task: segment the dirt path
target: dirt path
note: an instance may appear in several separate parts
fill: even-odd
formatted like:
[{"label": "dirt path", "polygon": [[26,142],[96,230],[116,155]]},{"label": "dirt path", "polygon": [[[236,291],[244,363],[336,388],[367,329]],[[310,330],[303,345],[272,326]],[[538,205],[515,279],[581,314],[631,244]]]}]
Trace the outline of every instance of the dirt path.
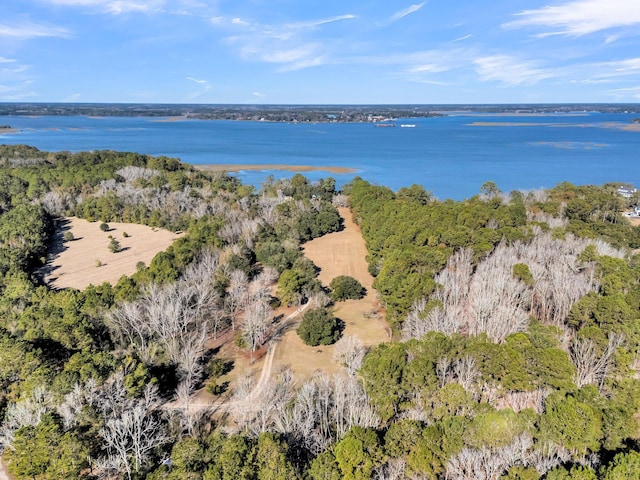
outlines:
[{"label": "dirt path", "polygon": [[[222,411],[226,411],[236,405],[237,401],[232,400],[228,397],[215,400],[202,390],[200,390],[191,397],[193,401],[189,403],[188,408],[190,412],[209,410],[218,412]],[[253,389],[242,402],[247,402],[258,398],[262,392],[271,376],[275,353],[278,345],[277,338],[269,343],[267,354],[262,359],[263,362],[259,378]],[[309,305],[308,303],[303,305],[290,314],[281,322],[281,326],[284,327],[293,321],[307,309]],[[162,408],[166,410],[173,410],[183,408],[176,401],[166,403]],[[0,476],[0,480],[3,480]]]}]

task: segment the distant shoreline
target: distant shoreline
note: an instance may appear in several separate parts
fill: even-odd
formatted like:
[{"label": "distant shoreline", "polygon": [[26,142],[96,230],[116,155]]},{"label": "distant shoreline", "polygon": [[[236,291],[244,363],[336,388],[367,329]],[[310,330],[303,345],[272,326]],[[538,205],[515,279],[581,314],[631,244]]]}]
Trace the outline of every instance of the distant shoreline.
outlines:
[{"label": "distant shoreline", "polygon": [[357,169],[349,167],[329,166],[292,165],[280,164],[197,164],[199,165],[191,165],[198,170],[210,172],[238,172],[244,170],[258,171],[261,170],[281,170],[293,172],[325,171],[336,174],[343,174],[356,173]]}]

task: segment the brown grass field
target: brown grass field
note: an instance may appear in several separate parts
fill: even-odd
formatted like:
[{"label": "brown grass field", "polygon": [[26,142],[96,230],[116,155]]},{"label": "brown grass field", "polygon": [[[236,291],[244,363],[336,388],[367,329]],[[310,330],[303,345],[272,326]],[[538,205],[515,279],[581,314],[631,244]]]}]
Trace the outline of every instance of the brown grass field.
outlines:
[{"label": "brown grass field", "polygon": [[[332,279],[340,275],[348,275],[357,279],[367,290],[367,295],[362,300],[350,300],[338,303],[334,311],[335,316],[344,321],[346,326],[343,335],[357,335],[367,346],[373,346],[389,340],[389,329],[372,286],[373,277],[369,274],[365,258],[367,253],[365,243],[358,226],[353,222],[350,209],[340,207],[339,212],[344,221],[344,230],[329,234],[306,243],[304,247],[304,254],[321,269],[318,279],[327,287]],[[289,365],[299,378],[308,378],[316,369],[331,373],[338,371],[340,367],[332,359],[334,346],[323,346],[313,347],[305,345],[295,332],[297,321],[283,336],[277,347],[274,359],[274,370],[279,366]]]},{"label": "brown grass field", "polygon": [[[110,222],[108,232],[103,232],[100,228],[101,222],[91,222],[70,216],[59,223],[44,271],[45,281],[54,289],[69,288],[85,289],[89,284],[98,285],[106,281],[112,284],[117,283],[121,276],[135,274],[137,262],[143,261],[147,266],[157,253],[165,249],[181,235],[161,229],[157,229],[142,225]],[[110,234],[120,243],[122,251],[113,254],[109,249]],[[63,242],[62,237],[67,230],[73,234],[75,240]],[[124,231],[128,234],[126,239],[123,235]],[[101,262],[101,266],[97,266],[97,262]]]}]

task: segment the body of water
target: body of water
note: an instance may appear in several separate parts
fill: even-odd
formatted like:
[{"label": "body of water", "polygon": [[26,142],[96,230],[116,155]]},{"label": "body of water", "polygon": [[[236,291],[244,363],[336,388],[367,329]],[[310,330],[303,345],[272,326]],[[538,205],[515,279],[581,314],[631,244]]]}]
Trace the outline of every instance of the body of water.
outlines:
[{"label": "body of water", "polygon": [[[28,144],[47,151],[75,151],[107,149],[176,157],[189,164],[230,164],[249,165],[272,164],[351,167],[357,171],[352,174],[336,174],[325,172],[303,173],[311,180],[332,175],[340,186],[357,175],[369,181],[396,189],[417,183],[441,198],[463,199],[476,194],[484,181],[492,180],[504,191],[551,187],[563,181],[579,184],[602,184],[608,182],[626,182],[640,186],[640,130],[626,130],[634,114],[585,113],[532,116],[509,116],[478,114],[460,114],[422,119],[398,120],[396,128],[376,128],[371,124],[296,124],[232,121],[181,120],[177,121],[144,117],[35,117],[3,116],[0,122],[15,128],[17,132],[0,135],[0,144]],[[244,182],[259,186],[270,173],[277,178],[294,175],[287,171],[247,170],[237,173]],[[416,126],[402,129],[402,124]]]}]

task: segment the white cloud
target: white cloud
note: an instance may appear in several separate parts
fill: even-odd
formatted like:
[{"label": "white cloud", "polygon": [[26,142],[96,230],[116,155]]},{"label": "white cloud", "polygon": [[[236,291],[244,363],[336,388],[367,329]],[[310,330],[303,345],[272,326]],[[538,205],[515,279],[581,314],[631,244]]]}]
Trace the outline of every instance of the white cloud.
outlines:
[{"label": "white cloud", "polygon": [[617,35],[612,35],[608,36],[605,40],[605,44],[607,45],[615,42],[621,38],[622,36],[623,35],[615,34]]},{"label": "white cloud", "polygon": [[413,4],[406,8],[395,13],[390,17],[388,22],[391,23],[395,22],[411,14],[416,12],[422,8],[427,2],[423,2],[419,4]]},{"label": "white cloud", "polygon": [[473,62],[476,67],[476,71],[484,81],[497,81],[509,86],[532,85],[536,84],[545,79],[555,76],[551,71],[538,68],[533,62],[522,62],[515,58],[507,55],[495,55],[476,58]]},{"label": "white cloud", "polygon": [[10,37],[20,39],[28,39],[42,37],[57,37],[68,38],[71,36],[70,32],[66,29],[58,27],[28,22],[26,23],[12,25],[0,24],[0,37]]},{"label": "white cloud", "polygon": [[452,68],[448,65],[444,64],[424,64],[418,65],[408,68],[408,72],[413,73],[439,73],[448,71]]},{"label": "white cloud", "polygon": [[[37,96],[37,95],[31,88],[32,80],[23,80],[11,81],[0,84],[0,100],[9,101],[15,101]],[[0,82],[4,79],[0,76]]]},{"label": "white cloud", "polygon": [[546,6],[540,9],[522,11],[515,15],[520,19],[503,24],[503,28],[518,28],[528,26],[538,26],[550,28],[555,30],[541,34],[538,36],[563,35],[580,36],[612,28],[636,25],[640,23],[640,3],[636,0],[575,0],[560,5]]},{"label": "white cloud", "polygon": [[199,84],[206,84],[208,83],[207,80],[192,78],[194,77],[186,77],[186,79]]},{"label": "white cloud", "polygon": [[107,13],[115,15],[132,12],[141,12],[141,13],[161,11],[165,3],[165,0],[45,0],[50,4],[63,6],[76,7],[84,7],[102,13]]},{"label": "white cloud", "polygon": [[613,68],[614,72],[625,75],[630,74],[636,74],[640,73],[640,57],[636,58],[632,58],[624,60],[619,61],[609,62],[605,64]]},{"label": "white cloud", "polygon": [[267,95],[263,93],[258,91],[254,91],[253,93],[252,91],[252,95],[257,98],[265,98]]},{"label": "white cloud", "polygon": [[16,61],[15,59],[11,59],[4,57],[0,56],[0,63],[15,63]]},{"label": "white cloud", "polygon": [[638,87],[633,87],[616,89],[608,90],[607,93],[612,96],[616,97],[617,100],[622,101],[632,99],[640,99],[640,86],[636,86]]},{"label": "white cloud", "polygon": [[346,14],[311,20],[271,25],[264,24],[239,17],[228,17],[220,16],[211,18],[211,23],[217,27],[234,31],[234,34],[225,38],[224,42],[237,48],[240,54],[245,60],[279,64],[279,71],[290,71],[319,66],[330,62],[330,52],[340,40],[326,37],[322,38],[322,27],[329,24],[353,19],[357,16],[350,14]]},{"label": "white cloud", "polygon": [[468,34],[461,37],[457,38],[451,41],[454,42],[458,42],[467,40],[473,37],[472,36],[471,34],[470,34]]}]

